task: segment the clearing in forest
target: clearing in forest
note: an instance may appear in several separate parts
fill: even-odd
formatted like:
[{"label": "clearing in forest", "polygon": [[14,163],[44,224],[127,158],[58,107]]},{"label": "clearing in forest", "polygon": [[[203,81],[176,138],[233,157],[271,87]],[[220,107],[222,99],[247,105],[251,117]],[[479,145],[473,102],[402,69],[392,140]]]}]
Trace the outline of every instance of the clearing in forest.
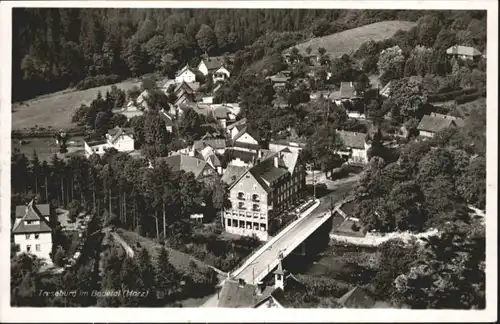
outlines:
[{"label": "clearing in forest", "polygon": [[[301,54],[305,54],[305,49],[310,46],[312,50],[311,54],[318,54],[318,48],[323,47],[330,56],[332,58],[340,57],[344,54],[354,53],[363,43],[370,40],[379,41],[390,38],[399,30],[406,31],[417,25],[415,22],[394,20],[396,21],[384,21],[362,26],[326,36],[314,38],[310,40],[295,46]],[[285,52],[289,52],[292,46],[284,51]]]}]

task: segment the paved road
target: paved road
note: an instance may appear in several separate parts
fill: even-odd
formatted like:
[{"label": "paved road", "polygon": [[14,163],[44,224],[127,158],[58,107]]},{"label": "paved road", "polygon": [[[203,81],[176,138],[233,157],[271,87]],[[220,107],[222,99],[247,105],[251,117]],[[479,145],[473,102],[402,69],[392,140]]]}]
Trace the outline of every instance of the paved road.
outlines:
[{"label": "paved road", "polygon": [[248,267],[238,274],[237,277],[243,279],[248,283],[252,283],[254,278],[264,271],[270,263],[276,259],[280,251],[287,248],[300,234],[317,225],[318,219],[322,213],[329,211],[331,202],[336,203],[340,202],[343,198],[343,196],[348,194],[351,190],[355,188],[358,178],[357,175],[348,181],[335,185],[336,189],[332,193],[320,198],[320,204],[312,213],[307,216],[295,227],[285,234],[268,249],[261,254],[254,262],[250,263]]}]

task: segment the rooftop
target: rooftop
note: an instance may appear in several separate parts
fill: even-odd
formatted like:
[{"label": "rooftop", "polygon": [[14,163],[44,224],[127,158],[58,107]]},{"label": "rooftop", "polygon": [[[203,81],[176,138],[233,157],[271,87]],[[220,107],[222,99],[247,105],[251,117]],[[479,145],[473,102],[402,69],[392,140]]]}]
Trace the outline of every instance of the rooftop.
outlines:
[{"label": "rooftop", "polygon": [[201,60],[203,61],[209,71],[212,71],[217,69],[224,65],[225,65],[225,60],[224,56],[218,56],[214,57],[209,57]]},{"label": "rooftop", "polygon": [[424,115],[417,128],[420,131],[425,131],[433,133],[439,132],[449,127],[453,126],[457,126],[457,124],[452,116],[440,115]]},{"label": "rooftop", "polygon": [[209,146],[215,149],[225,149],[226,147],[226,140],[224,139],[201,139],[203,140],[198,140],[194,141],[193,146],[194,150],[201,150],[205,148],[207,146]]},{"label": "rooftop", "polygon": [[343,131],[337,131],[336,133],[339,137],[345,147],[349,148],[364,149],[366,134],[362,133]]},{"label": "rooftop", "polygon": [[224,182],[228,185],[230,185],[235,181],[240,178],[242,174],[246,172],[249,168],[244,166],[238,166],[229,164],[226,169],[221,179]]},{"label": "rooftop", "polygon": [[354,87],[353,82],[341,82],[340,89],[340,98],[343,99],[352,99],[357,98],[356,92]]},{"label": "rooftop", "polygon": [[[33,199],[28,205],[24,206],[16,206],[16,221],[13,227],[12,233],[16,234],[31,233],[36,233],[51,232],[52,230],[48,224],[47,220],[45,218],[46,216],[50,216],[50,205],[44,204],[36,205]],[[25,221],[39,221],[38,224],[25,224]]]},{"label": "rooftop", "polygon": [[479,56],[483,54],[480,51],[475,48],[468,46],[456,45],[451,47],[446,50],[446,53],[450,55],[458,55],[475,56]]},{"label": "rooftop", "polygon": [[163,161],[169,165],[174,172],[183,171],[188,172],[192,172],[197,179],[201,173],[206,165],[208,165],[206,161],[182,154],[177,155],[172,155],[167,157],[159,158],[158,157],[157,161]]}]

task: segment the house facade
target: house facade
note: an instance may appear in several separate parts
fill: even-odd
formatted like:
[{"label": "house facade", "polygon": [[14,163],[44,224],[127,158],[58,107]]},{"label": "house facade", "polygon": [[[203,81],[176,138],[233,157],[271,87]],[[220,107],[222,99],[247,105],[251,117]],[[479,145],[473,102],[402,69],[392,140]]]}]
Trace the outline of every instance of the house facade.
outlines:
[{"label": "house facade", "polygon": [[419,131],[419,136],[426,138],[431,138],[435,136],[439,132],[451,127],[463,126],[464,122],[462,119],[452,116],[445,115],[434,113],[430,115],[424,115],[416,129]]},{"label": "house facade", "polygon": [[130,152],[134,151],[134,143],[133,128],[121,128],[117,126],[113,129],[110,129],[106,135],[106,140],[84,141],[84,145],[85,155],[88,158],[93,154],[103,155],[107,149],[114,148],[120,152]]},{"label": "house facade", "polygon": [[342,131],[337,131],[336,134],[341,142],[342,143],[342,147],[338,152],[339,155],[347,159],[347,163],[364,164],[368,164],[368,151],[372,145],[366,141],[367,134],[354,132]]},{"label": "house facade", "polygon": [[12,232],[15,244],[19,246],[19,250],[18,253],[26,253],[34,255],[39,258],[50,261],[50,254],[52,250],[52,229],[50,225],[51,208],[49,204],[43,204],[37,205],[33,199],[27,206],[16,206],[16,217]]},{"label": "house facade", "polygon": [[176,76],[175,77],[175,81],[176,83],[180,83],[184,82],[189,83],[196,82],[196,74],[187,64],[184,68],[177,72]]},{"label": "house facade", "polygon": [[223,82],[230,78],[230,74],[231,75],[228,69],[224,66],[220,66],[213,74],[212,76],[213,80],[214,83],[219,82]]},{"label": "house facade", "polygon": [[233,149],[236,150],[251,152],[257,152],[260,148],[259,141],[259,137],[257,133],[249,126],[244,126],[232,139],[233,145]]},{"label": "house facade", "polygon": [[229,233],[246,236],[256,235],[261,240],[268,240],[269,226],[277,226],[281,223],[279,216],[284,210],[293,206],[303,197],[303,191],[305,187],[305,170],[298,154],[285,150],[277,152],[262,152],[259,162],[241,175],[229,188],[229,198],[232,206],[224,211],[224,218],[225,230]]},{"label": "house facade", "polygon": [[219,56],[215,57],[210,57],[202,59],[199,64],[197,68],[204,76],[211,74],[213,75],[219,68],[225,66],[225,58],[222,56]]}]

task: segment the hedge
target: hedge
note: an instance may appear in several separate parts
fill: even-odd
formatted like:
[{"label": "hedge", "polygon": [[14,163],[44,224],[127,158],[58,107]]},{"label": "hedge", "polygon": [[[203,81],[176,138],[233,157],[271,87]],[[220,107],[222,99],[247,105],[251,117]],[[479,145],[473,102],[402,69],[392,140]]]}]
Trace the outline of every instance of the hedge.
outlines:
[{"label": "hedge", "polygon": [[110,75],[104,75],[90,76],[79,82],[75,87],[75,88],[79,90],[83,90],[95,87],[116,83],[120,81],[121,79],[118,75],[114,74]]},{"label": "hedge", "polygon": [[454,100],[458,97],[459,97],[472,94],[478,91],[476,88],[467,88],[469,89],[464,89],[443,93],[435,93],[428,95],[428,101],[431,102],[441,102],[445,101]]},{"label": "hedge", "polygon": [[457,104],[461,104],[476,100],[477,99],[481,97],[485,97],[486,95],[486,90],[484,89],[481,90],[476,92],[475,93],[463,95],[456,98],[455,100]]}]

